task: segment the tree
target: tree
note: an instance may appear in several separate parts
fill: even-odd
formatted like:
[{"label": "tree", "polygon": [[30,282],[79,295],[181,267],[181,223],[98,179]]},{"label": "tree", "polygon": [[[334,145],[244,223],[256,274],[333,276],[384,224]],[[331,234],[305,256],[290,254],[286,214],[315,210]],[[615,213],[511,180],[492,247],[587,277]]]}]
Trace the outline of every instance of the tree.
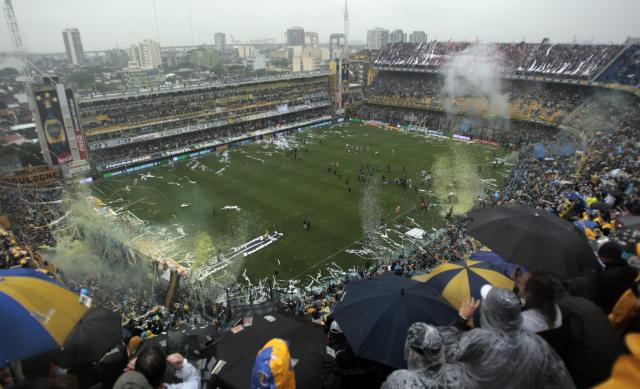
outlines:
[{"label": "tree", "polygon": [[94,81],[94,77],[91,73],[86,70],[77,70],[67,77],[67,81],[75,84],[81,89],[89,89],[93,87],[95,82]]},{"label": "tree", "polygon": [[41,153],[41,149],[38,143],[26,142],[19,146],[18,150],[19,156],[24,166],[29,164],[34,166],[41,165],[45,163]]},{"label": "tree", "polygon": [[257,77],[263,77],[267,75],[268,75],[268,71],[265,69],[258,69],[254,71],[254,75]]},{"label": "tree", "polygon": [[19,73],[20,72],[16,69],[11,67],[5,67],[0,70],[0,76],[5,77],[14,77],[18,75]]},{"label": "tree", "polygon": [[214,73],[215,75],[220,76],[224,75],[225,71],[225,66],[221,63],[216,63],[211,69]]},{"label": "tree", "polygon": [[40,147],[38,143],[26,142],[19,146],[12,144],[4,144],[0,145],[0,154],[4,155],[9,154],[17,153],[23,165],[24,166],[31,165],[33,166],[42,165],[45,163],[42,157],[41,151]]},{"label": "tree", "polygon": [[276,67],[285,68],[287,68],[289,65],[289,60],[286,58],[274,58],[272,59],[271,60],[271,64]]},{"label": "tree", "polygon": [[105,93],[114,92],[122,90],[123,88],[121,84],[111,83],[106,83],[100,82],[95,84],[96,89],[98,92]]}]

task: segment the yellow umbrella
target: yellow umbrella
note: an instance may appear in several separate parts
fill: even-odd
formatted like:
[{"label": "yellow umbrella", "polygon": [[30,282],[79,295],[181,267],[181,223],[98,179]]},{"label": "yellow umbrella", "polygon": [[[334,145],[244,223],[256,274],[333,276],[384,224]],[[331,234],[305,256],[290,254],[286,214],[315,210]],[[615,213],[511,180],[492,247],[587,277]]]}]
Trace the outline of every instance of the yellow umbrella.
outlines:
[{"label": "yellow umbrella", "polygon": [[65,289],[52,279],[38,272],[28,269],[12,269],[10,270],[0,270],[0,350],[0,367],[9,362],[20,360],[27,357],[58,348],[63,346],[67,338],[78,322],[87,311],[87,307],[80,303],[77,295]]},{"label": "yellow umbrella", "polygon": [[480,298],[480,290],[483,285],[489,284],[493,286],[512,290],[514,287],[514,281],[505,276],[495,268],[486,262],[467,259],[462,264],[456,263],[445,263],[437,267],[430,273],[413,277],[414,280],[428,283],[441,293],[444,299],[448,301],[454,308],[459,308],[463,301],[471,297],[478,299]]}]

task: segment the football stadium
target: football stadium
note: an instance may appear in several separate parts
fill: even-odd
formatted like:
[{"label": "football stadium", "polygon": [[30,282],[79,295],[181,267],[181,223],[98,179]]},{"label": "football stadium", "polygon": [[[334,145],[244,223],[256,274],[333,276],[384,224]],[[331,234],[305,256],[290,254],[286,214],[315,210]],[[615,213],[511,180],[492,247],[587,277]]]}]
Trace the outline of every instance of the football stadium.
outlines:
[{"label": "football stadium", "polygon": [[[16,152],[17,166],[10,172],[13,149],[3,143],[0,212],[0,388],[131,388],[135,387],[218,388],[631,388],[640,386],[640,317],[638,307],[640,274],[640,37],[609,44],[440,40],[418,40],[419,31],[371,50],[369,41],[383,29],[368,30],[367,48],[350,47],[346,1],[344,34],[332,34],[326,61],[307,70],[303,56],[286,71],[200,78],[185,69],[168,74],[165,62],[145,73],[129,63],[127,88],[107,91],[89,88],[42,70],[24,53],[11,0],[6,0],[5,11],[21,73],[12,80],[0,75],[0,87],[21,84],[26,98],[22,104],[3,104],[2,118],[28,117],[39,164]],[[278,45],[253,43],[256,48],[295,62],[296,27],[287,30],[284,55]],[[215,56],[237,60],[247,48],[220,49],[216,32]],[[163,83],[130,86],[133,74],[165,78]],[[301,50],[323,45],[303,33]],[[67,56],[75,49],[64,31]]]}]

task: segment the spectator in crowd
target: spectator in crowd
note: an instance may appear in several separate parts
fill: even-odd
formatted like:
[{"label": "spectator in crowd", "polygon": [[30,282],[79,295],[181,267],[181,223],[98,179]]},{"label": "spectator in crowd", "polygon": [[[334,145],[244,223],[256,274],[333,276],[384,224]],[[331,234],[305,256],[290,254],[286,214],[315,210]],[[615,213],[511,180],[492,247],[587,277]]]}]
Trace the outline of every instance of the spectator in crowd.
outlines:
[{"label": "spectator in crowd", "polygon": [[590,79],[606,66],[625,47],[621,45],[588,45],[536,43],[517,43],[473,44],[469,42],[446,42],[432,41],[425,43],[391,43],[382,48],[374,64],[380,66],[394,66],[410,67],[422,69],[438,69],[442,67],[459,53],[470,48],[479,49],[466,51],[466,59],[472,66],[474,62],[500,65],[507,72],[524,75],[574,79]]},{"label": "spectator in crowd", "polygon": [[562,315],[559,308],[555,302],[555,292],[552,279],[545,274],[537,272],[527,272],[520,277],[519,281],[522,286],[519,290],[519,295],[524,301],[522,314],[523,322],[523,328],[532,332],[538,333],[559,328],[562,324]]},{"label": "spectator in crowd", "polygon": [[[572,388],[574,385],[561,359],[551,347],[541,338],[522,328],[521,302],[514,293],[505,289],[485,286],[482,291],[481,317],[480,328],[475,328],[463,334],[460,339],[457,359],[481,388],[545,388],[549,387]],[[479,306],[470,302],[466,302],[461,306],[460,315],[464,318],[470,318]]]},{"label": "spectator in crowd", "polygon": [[570,282],[570,293],[574,295],[583,297],[591,300],[602,309],[604,313],[608,315],[612,310],[614,306],[623,293],[631,287],[638,276],[638,271],[628,265],[626,261],[622,258],[623,251],[619,244],[613,241],[610,241],[603,244],[598,251],[598,256],[604,266],[603,271],[591,273],[584,276],[577,277]]},{"label": "spectator in crowd", "polygon": [[156,389],[156,387],[152,387],[147,379],[144,374],[135,370],[130,370],[121,375],[115,383],[113,387],[115,389]]},{"label": "spectator in crowd", "polygon": [[[156,346],[149,346],[143,350],[140,355],[129,362],[128,371],[119,377],[114,386],[115,389],[141,388],[164,389],[199,389],[200,383],[200,375],[198,370],[192,365],[181,355],[176,353],[165,357],[165,354]],[[182,383],[174,384],[164,384],[163,380],[168,363],[175,369],[175,376],[183,381]]]},{"label": "spectator in crowd", "polygon": [[101,383],[92,386],[92,389],[103,389],[112,388],[115,383],[127,366],[130,360],[134,358],[134,354],[141,343],[141,338],[138,336],[132,336],[119,344],[102,357],[98,363],[98,367],[100,374],[100,379]]},{"label": "spectator in crowd", "polygon": [[614,306],[614,307],[608,317],[612,326],[623,335],[629,332],[640,332],[640,275],[632,284],[630,288],[622,294]]},{"label": "spectator in crowd", "polygon": [[287,342],[281,339],[275,338],[267,342],[259,352],[256,358],[251,379],[251,389],[295,389],[296,385],[293,360],[292,361]]},{"label": "spectator in crowd", "polygon": [[617,301],[626,290],[630,288],[638,276],[638,271],[630,267],[622,257],[623,252],[622,247],[616,242],[610,241],[602,245],[598,251],[598,256],[605,266],[605,270],[600,275],[596,289],[595,303],[602,308],[605,313],[610,313]]},{"label": "spectator in crowd", "polygon": [[360,385],[367,387],[379,387],[388,371],[372,361],[356,356],[337,322],[330,317],[329,331],[327,341],[330,352],[335,359],[335,369],[330,379],[329,386],[333,388],[349,388]]},{"label": "spectator in crowd", "polygon": [[554,279],[555,292],[557,297],[556,302],[561,311],[563,319],[561,330],[561,343],[557,349],[565,364],[577,388],[588,388],[593,386],[609,377],[613,363],[625,350],[623,342],[611,326],[602,310],[590,300],[581,297],[571,296],[560,282]]},{"label": "spectator in crowd", "polygon": [[394,371],[382,385],[382,389],[423,388],[443,389],[452,388],[476,388],[477,384],[473,380],[459,364],[448,363],[445,358],[445,343],[437,328],[420,322],[411,325],[407,332],[407,337],[405,343],[405,357],[408,368]]}]

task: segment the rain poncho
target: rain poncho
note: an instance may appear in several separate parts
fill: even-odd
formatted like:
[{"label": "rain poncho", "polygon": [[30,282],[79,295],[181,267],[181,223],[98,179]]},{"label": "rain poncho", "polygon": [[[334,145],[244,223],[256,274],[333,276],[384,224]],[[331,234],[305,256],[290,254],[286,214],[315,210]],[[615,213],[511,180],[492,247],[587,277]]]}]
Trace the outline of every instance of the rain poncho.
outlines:
[{"label": "rain poncho", "polygon": [[405,345],[405,358],[407,362],[408,369],[396,370],[390,375],[382,386],[383,389],[418,388],[436,389],[455,388],[477,388],[476,384],[466,373],[460,364],[446,364],[445,359],[445,348],[442,337],[435,327],[422,323],[414,323],[408,330]]},{"label": "rain poncho", "polygon": [[442,326],[437,328],[442,338],[445,349],[445,361],[448,363],[452,363],[456,362],[456,359],[459,348],[459,344],[461,333],[459,329],[453,326]]},{"label": "rain poncho", "polygon": [[521,306],[518,297],[510,291],[500,288],[493,288],[481,303],[481,328],[477,328],[463,334],[460,341],[457,359],[477,382],[481,388],[521,389],[528,388],[571,388],[575,387],[565,366],[560,358],[544,339],[522,328]]},{"label": "rain poncho", "polygon": [[296,389],[295,375],[288,344],[283,339],[274,338],[267,342],[259,352],[256,358],[252,373],[251,388],[256,389],[262,388],[275,389]]}]

